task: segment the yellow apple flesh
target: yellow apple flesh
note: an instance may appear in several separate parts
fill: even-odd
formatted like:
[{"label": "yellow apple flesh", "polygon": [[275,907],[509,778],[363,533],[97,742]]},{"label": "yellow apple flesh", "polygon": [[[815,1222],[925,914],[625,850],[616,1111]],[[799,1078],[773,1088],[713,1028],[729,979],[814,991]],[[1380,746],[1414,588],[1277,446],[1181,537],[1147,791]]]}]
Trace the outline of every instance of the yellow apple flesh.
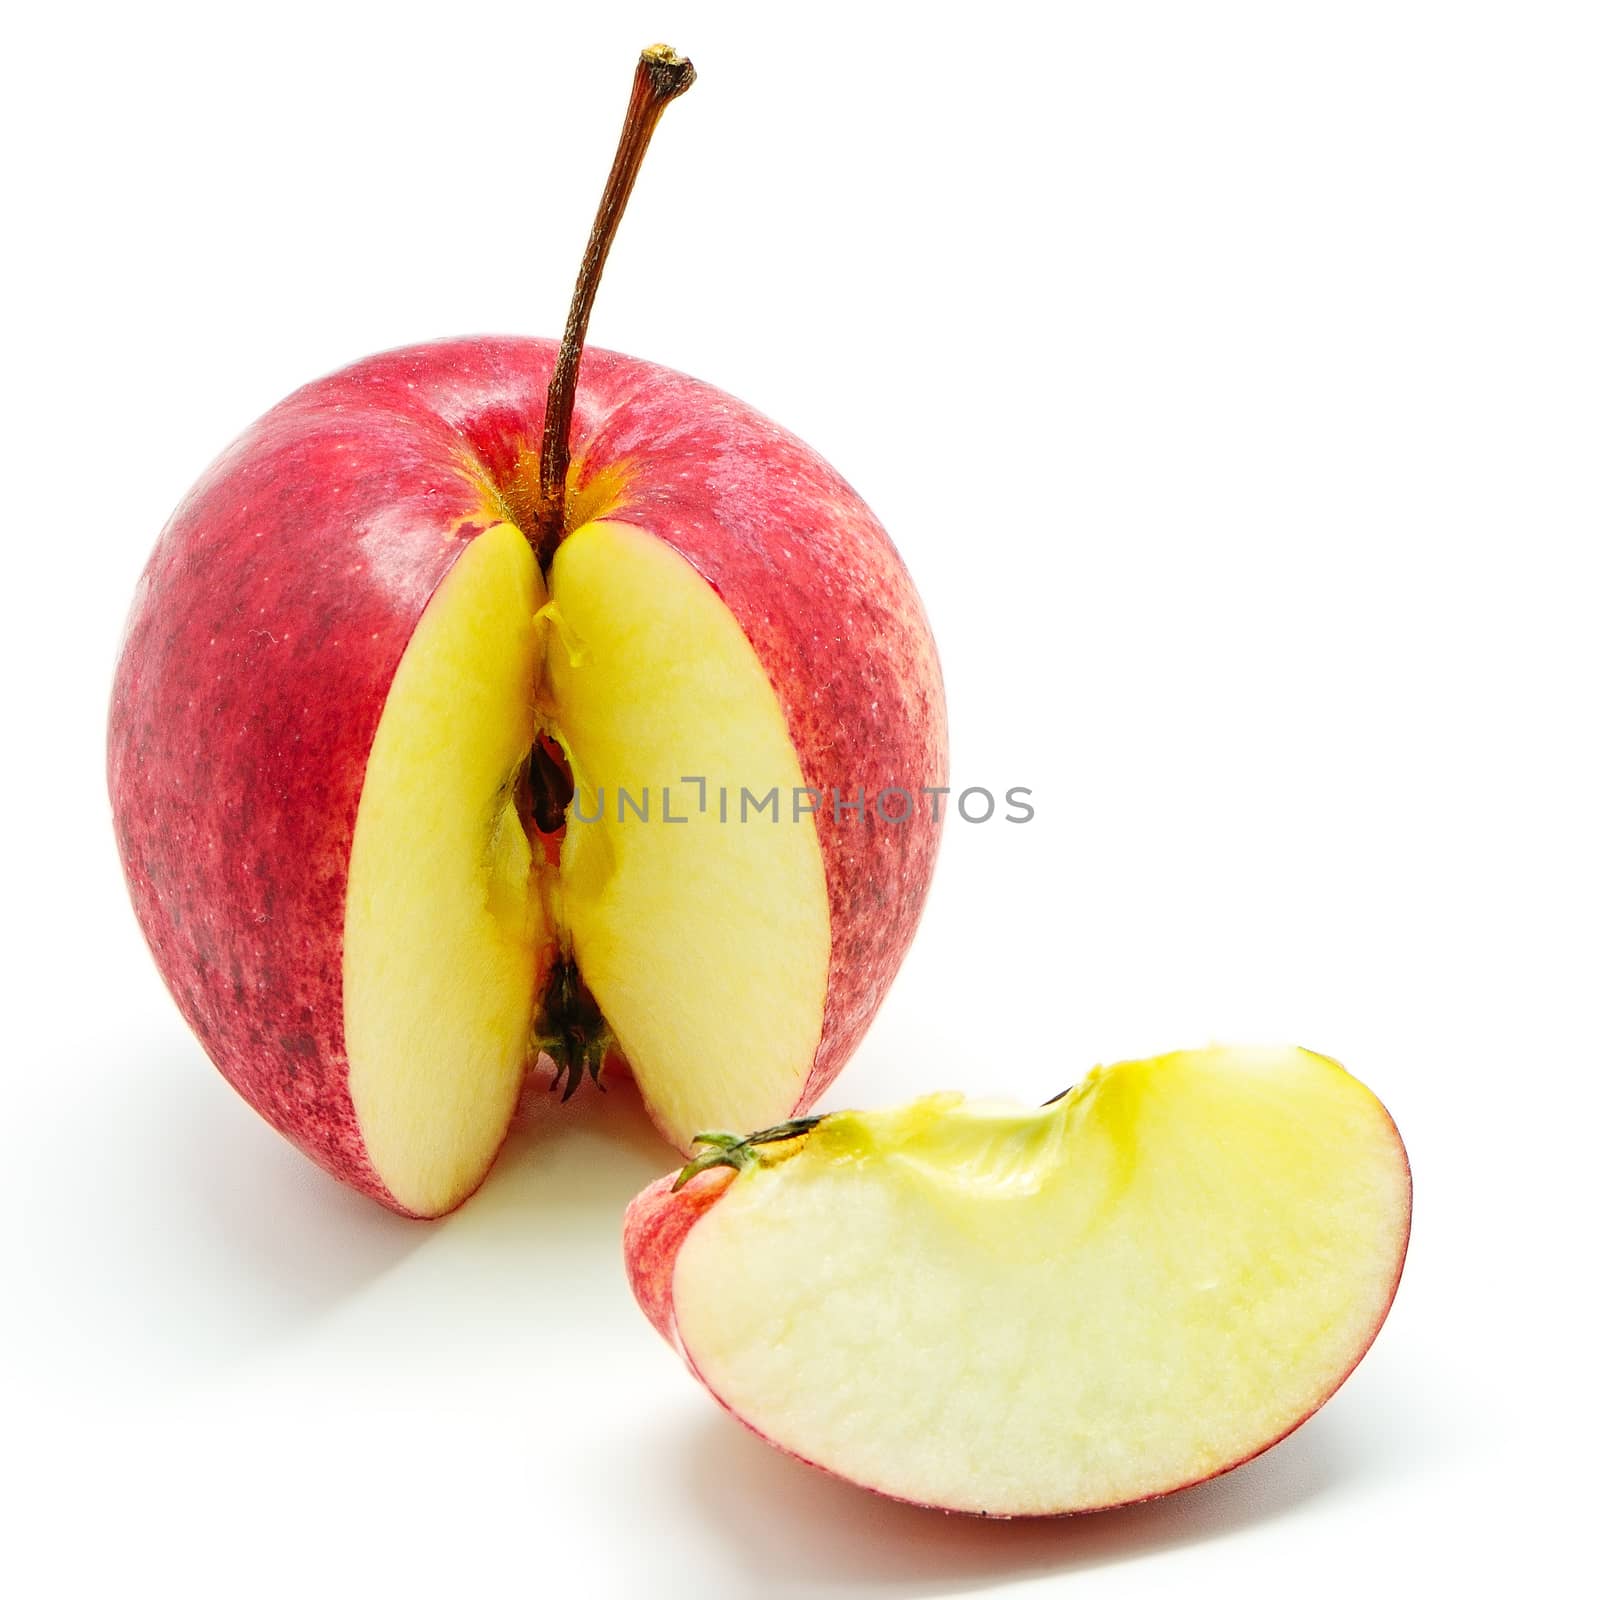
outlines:
[{"label": "yellow apple flesh", "polygon": [[[552,563],[544,700],[548,726],[566,749],[577,791],[562,850],[556,918],[570,930],[579,966],[636,1075],[648,1085],[652,1112],[669,1139],[684,1149],[710,1121],[748,1122],[773,1104],[798,1104],[820,1041],[830,950],[828,893],[815,822],[792,804],[804,781],[783,713],[762,665],[724,603],[678,553],[625,522],[595,522],[567,537]],[[777,799],[759,815],[742,803],[744,793]],[[652,809],[647,819],[624,807],[623,793]],[[723,817],[722,790],[730,790],[729,815]]]}]

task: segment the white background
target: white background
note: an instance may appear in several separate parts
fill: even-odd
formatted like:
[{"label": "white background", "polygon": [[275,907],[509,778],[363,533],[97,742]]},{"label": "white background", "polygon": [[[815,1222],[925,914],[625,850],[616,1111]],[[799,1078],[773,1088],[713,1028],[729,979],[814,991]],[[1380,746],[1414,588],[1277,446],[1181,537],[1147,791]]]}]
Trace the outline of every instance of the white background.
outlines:
[{"label": "white background", "polygon": [[[1596,20],[1585,5],[1271,4],[923,7],[696,5],[370,4],[16,7],[3,40],[6,510],[5,1070],[1,1575],[15,1592],[530,1594],[641,1596],[1035,1594],[1076,1578],[1105,1595],[1310,1595],[1514,1583],[1570,1594],[1590,1564],[1597,936],[1595,543],[1600,531]],[[923,591],[944,653],[957,783],[1036,789],[1034,824],[950,827],[922,935],[860,1056],[826,1103],[882,1103],[941,1085],[1041,1100],[1097,1062],[1213,1039],[1293,1039],[1340,1057],[1385,1098],[1409,1142],[1418,1194],[1411,1261],[1387,1329],[1342,1393],[1290,1442],[1229,1478],[1157,1505],[1057,1524],[985,1525],[904,1509],[831,1482],[767,1450],[714,1408],[631,1306],[617,1250],[622,1203],[670,1161],[625,1095],[586,1096],[517,1135],[481,1196],[440,1226],[410,1225],[335,1187],[253,1117],[207,1064],[160,986],[124,900],[101,777],[104,708],[125,604],[157,529],[209,457],[289,388],[374,349],[455,332],[558,331],[639,45],[663,37],[696,58],[702,81],[664,120],[594,316],[594,340],[703,375],[785,422],[832,459],[889,524]]]}]

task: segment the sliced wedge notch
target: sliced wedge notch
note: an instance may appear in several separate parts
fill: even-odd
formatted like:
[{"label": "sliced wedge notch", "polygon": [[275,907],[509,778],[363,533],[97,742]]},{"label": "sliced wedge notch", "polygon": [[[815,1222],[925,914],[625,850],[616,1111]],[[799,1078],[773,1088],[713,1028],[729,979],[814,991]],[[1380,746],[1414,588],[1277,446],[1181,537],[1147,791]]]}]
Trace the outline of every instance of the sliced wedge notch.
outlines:
[{"label": "sliced wedge notch", "polygon": [[[399,665],[370,754],[350,859],[342,970],[351,1100],[376,1175],[403,1208],[424,1216],[446,1212],[480,1183],[502,1141],[540,1029],[539,997],[558,955],[574,960],[662,1132],[683,1150],[707,1121],[761,1121],[788,1114],[803,1094],[822,1032],[831,944],[829,901],[816,825],[792,801],[803,780],[781,705],[753,648],[713,588],[667,544],[624,523],[599,520],[580,526],[560,547],[546,587],[523,533],[507,521],[473,539],[431,601]],[[528,834],[518,808],[518,780],[539,733],[560,743],[576,784],[557,858]]]}]

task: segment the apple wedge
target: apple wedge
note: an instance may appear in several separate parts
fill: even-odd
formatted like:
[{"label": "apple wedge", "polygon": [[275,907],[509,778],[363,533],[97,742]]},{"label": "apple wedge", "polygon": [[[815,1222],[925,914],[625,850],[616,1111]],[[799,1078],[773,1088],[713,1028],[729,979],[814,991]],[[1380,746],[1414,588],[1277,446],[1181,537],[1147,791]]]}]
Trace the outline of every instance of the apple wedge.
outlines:
[{"label": "apple wedge", "polygon": [[1003,1516],[1072,1513],[1146,1499],[1213,1477],[1267,1449],[1319,1409],[1361,1359],[1385,1318],[1399,1280],[1409,1233],[1411,1185],[1403,1144],[1382,1104],[1334,1061],[1302,1050],[1213,1048],[1097,1069],[1070,1092],[1038,1110],[936,1095],[898,1109],[801,1119],[742,1140],[709,1135],[702,1156],[637,1196],[625,1219],[625,1259],[639,1305],[717,1400],[757,1434],[815,1466],[891,1497],[950,1510]]}]

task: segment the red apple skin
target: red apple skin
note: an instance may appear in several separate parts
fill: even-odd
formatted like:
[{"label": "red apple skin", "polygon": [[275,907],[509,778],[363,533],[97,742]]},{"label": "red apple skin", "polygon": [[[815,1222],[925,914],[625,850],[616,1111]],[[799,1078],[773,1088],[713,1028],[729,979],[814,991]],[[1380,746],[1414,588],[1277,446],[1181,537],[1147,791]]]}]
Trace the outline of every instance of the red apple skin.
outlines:
[{"label": "red apple skin", "polygon": [[650,1185],[631,1202],[624,1217],[624,1259],[629,1282],[640,1307],[661,1336],[688,1361],[677,1329],[673,1307],[672,1280],[679,1248],[696,1222],[721,1196],[736,1175],[731,1168],[721,1167],[699,1173],[674,1194],[675,1174],[669,1174]]},{"label": "red apple skin", "polygon": [[[636,1195],[625,1212],[623,1231],[624,1266],[636,1301],[656,1331],[677,1352],[694,1377],[722,1409],[763,1442],[812,1468],[880,1495],[926,1509],[949,1511],[947,1507],[928,1506],[845,1476],[794,1451],[766,1434],[726,1403],[700,1371],[678,1330],[674,1306],[673,1281],[678,1253],[693,1227],[720,1199],[738,1175],[732,1168],[720,1167],[701,1172],[675,1192],[678,1172],[665,1174]],[[1166,1497],[1237,1469],[1281,1443],[1320,1410],[1361,1362],[1386,1320],[1401,1282],[1407,1251],[1402,1248],[1382,1307],[1353,1362],[1323,1396],[1283,1432],[1247,1454],[1207,1474],[1138,1499],[1060,1513],[1024,1513],[1027,1517],[1084,1514]],[[1395,1139],[1408,1178],[1403,1236],[1409,1244],[1411,1217],[1410,1163],[1396,1130]],[[988,1512],[976,1513],[998,1520],[1014,1520],[1016,1513]]]},{"label": "red apple skin", "polygon": [[678,1332],[673,1300],[673,1280],[678,1252],[696,1223],[717,1203],[738,1174],[734,1169],[724,1167],[705,1170],[675,1191],[678,1173],[665,1174],[632,1199],[624,1215],[623,1241],[624,1263],[630,1285],[641,1310],[716,1403],[750,1433],[783,1454],[842,1481],[854,1482],[772,1438],[727,1404],[700,1371]]},{"label": "red apple skin", "polygon": [[[368,1160],[347,1087],[341,968],[347,865],[366,762],[395,670],[425,606],[469,540],[508,515],[499,493],[540,435],[554,342],[486,337],[407,348],[363,361],[297,391],[257,423],[206,472],[164,529],[136,592],[113,688],[107,774],[119,849],[137,917],[179,1008],[220,1070],[268,1121],[333,1174],[400,1211]],[[909,821],[896,825],[821,806],[817,820],[830,902],[832,946],[821,1041],[795,1110],[808,1106],[842,1067],[881,1002],[920,918],[940,830],[918,789],[946,782],[945,711],[938,662],[924,613],[899,556],[869,509],[814,451],[734,398],[675,372],[602,350],[585,352],[571,444],[579,484],[607,473],[623,486],[610,512],[662,538],[718,591],[762,660],[784,711],[805,781],[825,795],[900,786],[918,797]]]}]

